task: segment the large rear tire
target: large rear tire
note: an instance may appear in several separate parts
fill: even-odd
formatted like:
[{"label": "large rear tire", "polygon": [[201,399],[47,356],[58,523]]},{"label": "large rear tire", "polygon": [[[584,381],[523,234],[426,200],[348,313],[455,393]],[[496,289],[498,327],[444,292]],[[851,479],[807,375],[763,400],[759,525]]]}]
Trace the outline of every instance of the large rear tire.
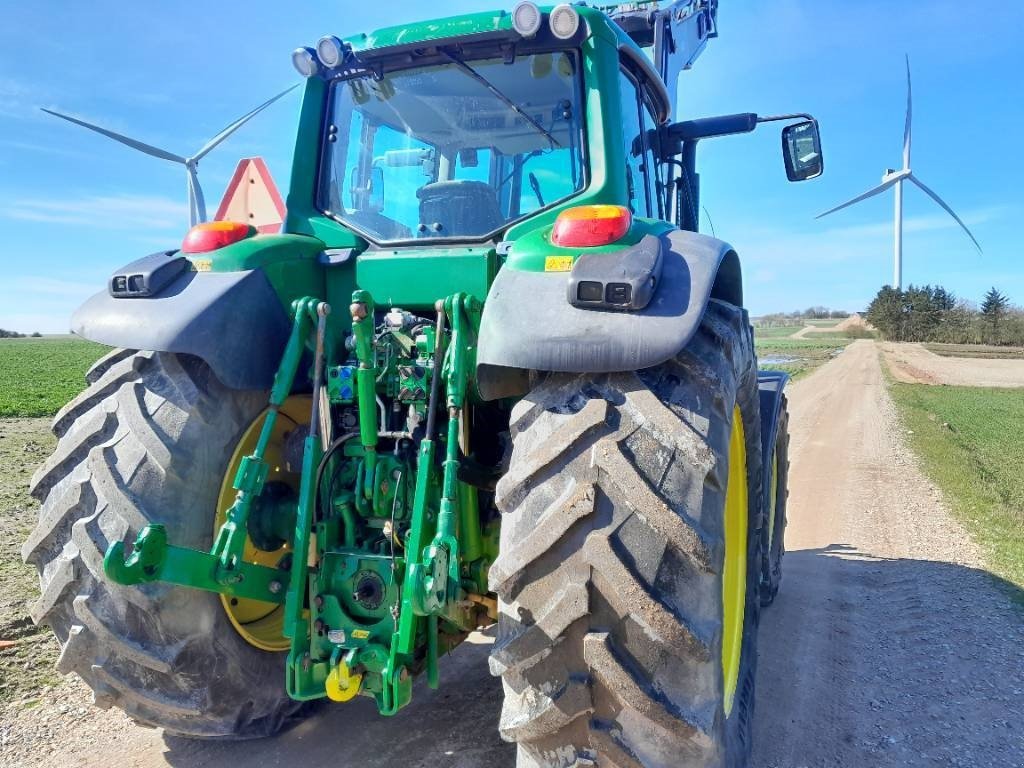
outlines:
[{"label": "large rear tire", "polygon": [[771,460],[767,463],[772,473],[765,481],[767,488],[766,496],[768,503],[766,514],[764,552],[764,572],[761,583],[761,606],[766,607],[773,603],[781,584],[783,559],[785,552],[784,536],[787,522],[788,481],[789,459],[788,409],[786,396],[782,394],[782,400],[777,421],[775,442],[772,448]]},{"label": "large rear tire", "polygon": [[55,452],[34,476],[32,492],[42,503],[38,524],[23,546],[23,557],[39,569],[42,595],[30,609],[34,622],[51,626],[62,646],[58,670],[79,675],[93,690],[99,707],[119,706],[138,722],[184,736],[248,738],[273,734],[299,706],[288,698],[283,686],[285,654],[262,651],[245,642],[232,626],[217,594],[156,583],[126,589],[107,581],[102,572],[102,556],[111,542],[132,537],[149,522],[165,523],[176,545],[209,550],[222,477],[236,442],[266,405],[266,393],[233,391],[223,386],[199,359],[174,354],[117,350],[100,361],[89,373],[89,388],[58,413],[53,428],[59,439]]},{"label": "large rear tire", "polygon": [[[509,472],[499,483],[497,500],[503,516],[500,555],[491,571],[491,587],[498,593],[501,616],[490,668],[503,678],[502,736],[518,743],[518,768],[745,766],[750,757],[761,567],[761,459],[756,365],[746,313],[735,306],[712,300],[695,336],[673,361],[635,373],[551,376],[515,407],[512,418],[513,450]],[[738,572],[729,552],[740,541]],[[739,528],[729,526],[740,499]],[[739,584],[729,600],[729,583]]]}]

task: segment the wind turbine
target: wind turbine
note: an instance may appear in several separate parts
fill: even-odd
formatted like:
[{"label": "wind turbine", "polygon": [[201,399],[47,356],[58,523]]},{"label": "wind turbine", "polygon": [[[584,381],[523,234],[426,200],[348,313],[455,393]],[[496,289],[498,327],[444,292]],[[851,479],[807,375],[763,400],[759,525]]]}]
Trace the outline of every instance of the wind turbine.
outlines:
[{"label": "wind turbine", "polygon": [[981,254],[982,249],[971,232],[950,206],[913,174],[910,168],[912,107],[909,57],[906,57],[907,85],[907,103],[903,149],[903,168],[898,170],[887,169],[882,178],[882,184],[854,198],[818,215],[816,218],[821,218],[874,196],[893,186],[895,194],[894,238],[894,268],[893,287],[900,290],[902,284],[903,188],[904,181],[909,181],[922,190],[949,214],[966,233]]},{"label": "wind turbine", "polygon": [[198,178],[198,165],[200,160],[257,114],[298,86],[294,85],[279,93],[231,123],[203,145],[199,150],[189,157],[184,157],[168,151],[142,142],[74,117],[50,109],[40,108],[45,112],[54,116],[91,130],[151,156],[177,163],[185,166],[187,173],[187,181],[190,216],[190,227],[207,220],[205,200]]}]

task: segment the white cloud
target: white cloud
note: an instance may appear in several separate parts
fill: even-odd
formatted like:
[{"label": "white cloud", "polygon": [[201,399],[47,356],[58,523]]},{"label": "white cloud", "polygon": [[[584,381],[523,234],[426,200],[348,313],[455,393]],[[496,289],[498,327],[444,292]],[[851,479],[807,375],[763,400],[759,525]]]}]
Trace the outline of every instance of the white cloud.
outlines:
[{"label": "white cloud", "polygon": [[[904,216],[903,225],[904,234],[959,228],[958,224],[945,211],[933,214],[914,216]],[[826,231],[823,235],[838,237],[893,237],[893,222],[890,218],[888,221],[834,228]],[[1007,212],[1007,206],[994,206],[985,208],[971,210],[960,217],[968,227],[985,223],[999,218]]]},{"label": "white cloud", "polygon": [[54,278],[46,276],[23,276],[10,279],[5,283],[5,287],[0,294],[9,292],[17,295],[32,294],[54,297],[58,296],[65,297],[82,298],[94,293],[103,286],[95,281],[89,282],[79,282]]},{"label": "white cloud", "polygon": [[29,116],[35,108],[33,98],[38,97],[38,93],[30,86],[9,78],[0,77],[0,116],[6,117],[21,118]]},{"label": "white cloud", "polygon": [[65,157],[86,158],[93,157],[87,153],[62,146],[54,144],[46,144],[15,140],[0,140],[0,147],[21,152],[30,152],[61,156]]},{"label": "white cloud", "polygon": [[[825,265],[872,260],[880,256],[879,269],[883,270],[887,256],[891,265],[893,228],[892,221],[830,228],[818,231],[783,231],[769,225],[744,225],[743,221],[733,221],[730,230],[733,234],[731,240],[749,268],[774,270],[795,267],[819,268]],[[924,235],[951,229],[959,231],[959,226],[946,214],[941,212],[933,215],[904,217],[904,245],[912,247],[916,241],[906,235]],[[967,210],[962,218],[970,227],[1000,218],[1012,211],[1007,205]],[[973,247],[965,235],[958,234],[951,237],[962,237],[965,252],[973,252]],[[983,236],[975,231],[976,236],[983,240]]]},{"label": "white cloud", "polygon": [[118,195],[114,196],[91,196],[74,199],[16,199],[0,205],[0,218],[116,230],[163,229],[181,230],[187,221],[187,208],[184,202],[177,202],[165,197],[142,195]]}]

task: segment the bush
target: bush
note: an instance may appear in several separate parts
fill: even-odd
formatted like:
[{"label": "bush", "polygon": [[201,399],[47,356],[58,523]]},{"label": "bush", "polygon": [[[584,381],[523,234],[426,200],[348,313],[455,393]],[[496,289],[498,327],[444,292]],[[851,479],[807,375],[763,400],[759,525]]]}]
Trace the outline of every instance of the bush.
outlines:
[{"label": "bush", "polygon": [[844,332],[845,337],[851,339],[872,339],[876,337],[876,333],[863,327],[855,326],[846,329]]}]

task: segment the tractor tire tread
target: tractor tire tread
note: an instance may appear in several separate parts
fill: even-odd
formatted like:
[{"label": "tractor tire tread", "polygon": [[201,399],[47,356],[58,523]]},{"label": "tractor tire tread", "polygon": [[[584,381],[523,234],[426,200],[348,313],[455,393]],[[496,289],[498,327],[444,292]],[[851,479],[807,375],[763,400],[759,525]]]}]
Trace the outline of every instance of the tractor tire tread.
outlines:
[{"label": "tractor tire tread", "polygon": [[246,738],[272,735],[301,707],[284,692],[284,655],[267,653],[247,644],[230,624],[217,595],[158,583],[127,588],[108,582],[103,573],[103,555],[112,542],[134,537],[149,522],[165,523],[176,545],[209,549],[224,457],[266,403],[262,393],[228,391],[199,359],[167,353],[114,350],[89,370],[87,389],[64,408],[53,421],[58,447],[32,479],[32,494],[42,501],[38,523],[22,547],[23,558],[38,567],[42,593],[31,609],[32,620],[51,626],[62,646],[58,670],[79,675],[93,690],[97,706],[118,706],[140,724],[162,727],[171,734],[199,738]]},{"label": "tractor tire tread", "polygon": [[[491,657],[491,673],[502,676],[505,695],[500,728],[503,737],[518,744],[518,766],[533,768],[570,768],[576,764],[630,768],[742,765],[749,747],[745,736],[737,746],[724,746],[719,645],[722,565],[725,549],[721,510],[727,485],[727,459],[733,403],[739,403],[747,431],[748,486],[750,490],[751,562],[760,564],[761,474],[755,357],[745,311],[712,299],[696,335],[675,359],[647,371],[596,375],[551,374],[514,407],[510,423],[513,441],[510,469],[497,485],[496,502],[503,515],[500,552],[490,571],[490,585],[499,595],[499,632]],[[753,661],[745,658],[732,721],[747,729],[753,697]],[[746,603],[755,607],[758,571]]]}]

